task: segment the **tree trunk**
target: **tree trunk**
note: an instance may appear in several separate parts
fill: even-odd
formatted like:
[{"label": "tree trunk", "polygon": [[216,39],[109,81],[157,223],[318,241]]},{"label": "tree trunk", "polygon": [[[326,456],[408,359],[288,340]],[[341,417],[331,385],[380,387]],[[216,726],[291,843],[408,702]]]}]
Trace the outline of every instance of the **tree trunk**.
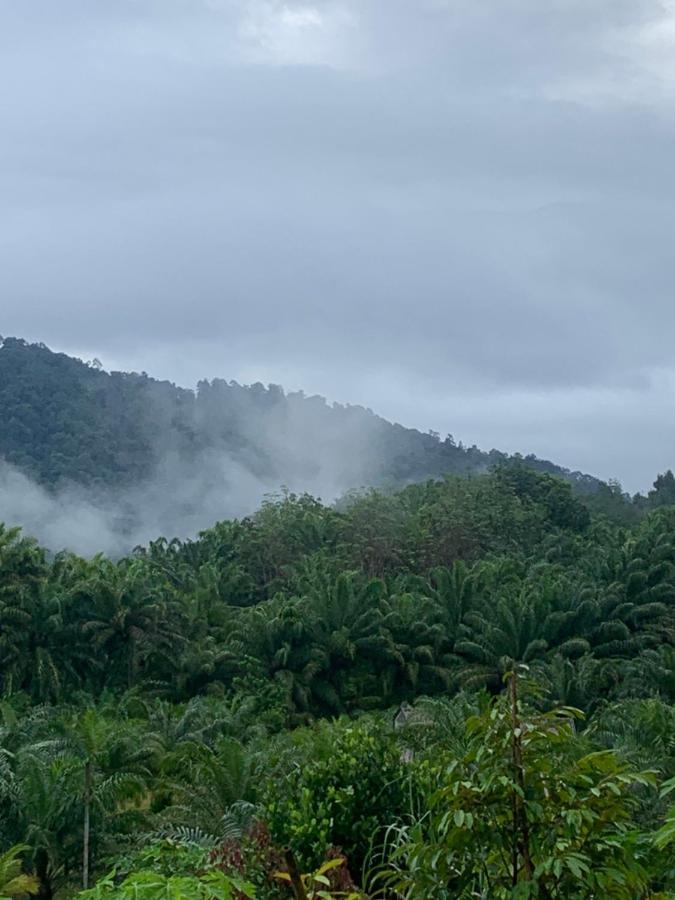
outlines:
[{"label": "tree trunk", "polygon": [[302,879],[293,853],[289,848],[284,854],[289,873],[294,894],[297,900],[308,900],[307,894],[303,884]]},{"label": "tree trunk", "polygon": [[35,874],[39,881],[38,890],[36,897],[40,900],[52,900],[54,894],[50,876],[48,875],[49,863],[46,852],[43,850],[38,853],[35,863]]},{"label": "tree trunk", "polygon": [[514,847],[514,870],[512,874],[513,884],[518,882],[518,867],[517,863],[518,851],[522,857],[525,879],[531,882],[533,875],[533,867],[530,854],[530,843],[529,826],[523,798],[525,789],[525,776],[522,755],[522,747],[518,709],[517,673],[515,666],[510,683],[512,734],[512,755],[515,780],[523,796],[514,791],[512,799],[513,811]]},{"label": "tree trunk", "polygon": [[86,762],[84,770],[84,811],[83,834],[83,870],[82,881],[84,890],[88,889],[89,883],[90,829],[90,813],[92,789],[92,779],[91,762]]},{"label": "tree trunk", "polygon": [[39,881],[38,891],[36,897],[40,900],[52,900],[53,896],[53,890],[50,879],[45,879]]}]

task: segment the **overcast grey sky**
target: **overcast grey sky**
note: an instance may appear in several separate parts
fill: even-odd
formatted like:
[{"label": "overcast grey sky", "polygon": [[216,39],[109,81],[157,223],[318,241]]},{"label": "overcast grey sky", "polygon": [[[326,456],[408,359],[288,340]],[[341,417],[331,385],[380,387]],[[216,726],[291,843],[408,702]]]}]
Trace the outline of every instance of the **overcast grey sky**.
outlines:
[{"label": "overcast grey sky", "polygon": [[646,489],[657,472],[675,464],[675,3],[670,0],[91,0],[0,0],[0,333],[25,337],[118,368],[142,370],[192,387],[201,376],[276,383],[367,406],[403,424],[440,431],[481,447],[530,452],[606,477],[619,477],[629,490]]}]

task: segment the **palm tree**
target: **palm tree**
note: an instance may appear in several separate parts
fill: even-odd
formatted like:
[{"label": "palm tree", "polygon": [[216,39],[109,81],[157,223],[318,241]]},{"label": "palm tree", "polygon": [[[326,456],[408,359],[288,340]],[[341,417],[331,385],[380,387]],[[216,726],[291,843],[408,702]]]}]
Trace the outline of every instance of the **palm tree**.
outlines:
[{"label": "palm tree", "polygon": [[590,714],[605,697],[610,694],[620,676],[615,661],[597,659],[588,653],[573,661],[557,653],[551,657],[537,662],[534,667],[534,675],[537,681],[544,689],[545,694],[542,704],[548,709],[564,706],[579,709]]},{"label": "palm tree", "polygon": [[23,873],[20,855],[30,848],[26,845],[16,845],[0,855],[0,900],[9,900],[14,897],[37,893],[39,886],[37,878]]},{"label": "palm tree", "polygon": [[342,713],[349,702],[361,703],[369,688],[369,675],[388,651],[389,641],[383,632],[381,603],[387,589],[381,579],[365,579],[353,572],[346,572],[334,577],[328,573],[316,573],[310,581],[305,581],[301,609],[307,622],[306,637],[308,644],[310,661],[305,670],[312,699],[319,710],[334,713]]},{"label": "palm tree", "polygon": [[251,723],[257,699],[247,694],[237,693],[227,698],[197,696],[184,705],[176,706],[164,700],[157,700],[147,710],[146,728],[148,745],[154,745],[153,751],[158,767],[167,772],[174,759],[182,759],[189,755],[189,749],[201,744],[212,749],[221,738],[250,738],[260,733],[259,725]]},{"label": "palm tree", "polygon": [[465,616],[459,628],[454,652],[462,661],[460,675],[464,683],[485,683],[493,692],[501,689],[504,675],[514,669],[517,664],[529,664],[557,653],[565,658],[576,659],[591,650],[591,637],[602,612],[596,591],[572,579],[561,567],[544,562],[519,571],[507,560],[508,577],[503,582],[500,577],[500,562],[484,565],[480,602]]},{"label": "palm tree", "polygon": [[72,855],[76,810],[76,796],[73,761],[63,754],[56,754],[52,743],[48,742],[25,746],[14,756],[11,768],[0,770],[0,838],[9,842],[20,840],[27,846],[26,855],[38,881],[37,895],[43,900],[51,900],[54,894],[56,880],[62,874]]},{"label": "palm tree", "polygon": [[605,583],[599,602],[598,626],[588,635],[597,656],[612,656],[633,657],[648,648],[655,648],[660,644],[672,644],[675,639],[675,542],[673,538],[673,510],[665,509],[652,514],[618,546],[610,547],[598,569],[598,575]]},{"label": "palm tree", "polygon": [[224,737],[211,746],[196,740],[183,740],[175,751],[164,758],[163,769],[168,778],[174,801],[160,816],[166,826],[188,827],[206,838],[214,841],[232,837],[250,818],[253,812],[259,778],[259,764],[257,755],[246,748],[237,739]]},{"label": "palm tree", "polygon": [[419,595],[421,604],[429,622],[439,626],[435,631],[437,639],[435,650],[436,656],[447,664],[463,618],[479,601],[481,593],[481,566],[476,566],[472,569],[462,560],[456,560],[450,568],[439,566],[432,569],[427,577],[405,575],[394,583],[394,593],[415,593]]},{"label": "palm tree", "polygon": [[302,610],[300,597],[287,598],[280,594],[266,602],[241,611],[228,643],[231,652],[238,652],[241,671],[259,672],[283,690],[289,715],[307,714],[311,707],[311,694],[309,685],[316,671],[316,661],[312,655],[312,649],[308,636],[308,621]]},{"label": "palm tree", "polygon": [[21,529],[17,527],[9,528],[0,522],[0,598],[5,599],[25,590],[26,586],[38,583],[45,577],[46,571],[44,551],[39,547],[34,539],[21,536]]},{"label": "palm tree", "polygon": [[79,680],[74,664],[78,657],[77,647],[71,639],[72,629],[65,623],[63,613],[63,592],[55,581],[37,583],[30,595],[18,596],[16,605],[0,604],[0,659],[4,673],[5,692],[24,690],[37,702],[59,701],[66,677],[71,684],[78,684]]},{"label": "palm tree", "polygon": [[137,797],[145,790],[150,773],[149,765],[155,746],[149,733],[133,727],[117,717],[109,717],[94,707],[64,717],[59,724],[61,746],[73,762],[73,771],[77,784],[76,797],[81,803],[83,819],[82,834],[82,881],[84,889],[88,887],[91,856],[91,820],[93,811],[105,812],[116,809],[119,802]]},{"label": "palm tree", "polygon": [[79,644],[77,630],[73,623],[67,621],[70,599],[67,587],[58,580],[51,578],[41,585],[31,611],[31,621],[24,649],[22,678],[19,686],[30,694],[36,702],[58,702],[66,689],[81,685],[81,673],[88,663]]},{"label": "palm tree", "polygon": [[451,674],[445,658],[438,655],[437,650],[444,632],[442,626],[434,622],[434,609],[429,599],[410,592],[386,596],[381,603],[382,616],[381,627],[387,638],[387,664],[382,677],[383,700],[388,703],[396,702],[402,698],[410,699],[419,693],[435,693],[440,688],[449,688]]},{"label": "palm tree", "polygon": [[626,699],[605,708],[593,721],[590,728],[593,738],[603,746],[616,749],[637,769],[656,769],[666,779],[675,775],[675,708],[655,697],[644,699]]},{"label": "palm tree", "polygon": [[535,594],[522,588],[517,594],[486,598],[480,608],[466,614],[460,627],[454,651],[463,662],[459,669],[460,680],[465,684],[485,684],[493,693],[502,689],[504,676],[520,663],[529,663],[542,656],[548,648],[548,641],[544,638],[545,624],[537,607]]},{"label": "palm tree", "polygon": [[23,676],[23,664],[25,659],[26,641],[31,621],[31,604],[22,596],[14,596],[8,599],[0,594],[0,676],[3,694],[8,694],[20,687]]},{"label": "palm tree", "polygon": [[643,650],[639,656],[627,663],[624,669],[623,691],[626,696],[659,696],[671,703],[675,703],[675,646],[663,645],[656,648]]},{"label": "palm tree", "polygon": [[480,574],[480,568],[476,568],[475,574],[462,560],[456,560],[451,568],[437,567],[431,570],[429,577],[429,589],[426,593],[434,600],[439,615],[439,619],[450,639],[452,641],[463,618],[471,609],[477,600],[480,593],[480,581],[476,576]]},{"label": "palm tree", "polygon": [[116,663],[123,660],[124,681],[129,688],[134,684],[140,670],[153,658],[170,662],[176,646],[183,641],[177,607],[164,583],[153,580],[149,567],[142,559],[127,560],[116,564],[99,557],[93,562],[91,575],[76,586],[76,594],[82,611],[82,633],[91,640],[94,648]]},{"label": "palm tree", "polygon": [[21,537],[19,528],[8,528],[0,522],[0,668],[3,691],[7,693],[19,687],[24,671],[26,645],[30,622],[35,608],[37,595],[46,575],[46,567],[43,552],[32,539]]}]

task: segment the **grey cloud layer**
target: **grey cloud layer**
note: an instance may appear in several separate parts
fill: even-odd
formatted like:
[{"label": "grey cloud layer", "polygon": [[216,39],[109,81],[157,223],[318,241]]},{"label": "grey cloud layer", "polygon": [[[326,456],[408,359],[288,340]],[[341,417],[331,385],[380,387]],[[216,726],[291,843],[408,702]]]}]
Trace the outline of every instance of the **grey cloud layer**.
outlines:
[{"label": "grey cloud layer", "polygon": [[471,0],[274,2],[163,0],[95,4],[65,0],[26,4],[0,0],[0,108],[4,125],[0,153],[0,285],[2,330],[183,381],[209,376],[272,380],[368,405],[410,425],[438,428],[482,445],[536,452],[645,489],[675,441],[672,341],[675,319],[673,288],[675,76],[675,12],[656,0]]}]

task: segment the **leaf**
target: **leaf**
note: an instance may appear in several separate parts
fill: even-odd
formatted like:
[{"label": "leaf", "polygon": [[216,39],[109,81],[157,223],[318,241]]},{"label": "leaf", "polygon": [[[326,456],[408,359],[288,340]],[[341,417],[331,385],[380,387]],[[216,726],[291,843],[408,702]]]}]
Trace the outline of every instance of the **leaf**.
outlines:
[{"label": "leaf", "polygon": [[326,874],[325,873],[341,866],[345,863],[342,857],[337,857],[323,863],[315,873],[314,876],[315,877]]}]

